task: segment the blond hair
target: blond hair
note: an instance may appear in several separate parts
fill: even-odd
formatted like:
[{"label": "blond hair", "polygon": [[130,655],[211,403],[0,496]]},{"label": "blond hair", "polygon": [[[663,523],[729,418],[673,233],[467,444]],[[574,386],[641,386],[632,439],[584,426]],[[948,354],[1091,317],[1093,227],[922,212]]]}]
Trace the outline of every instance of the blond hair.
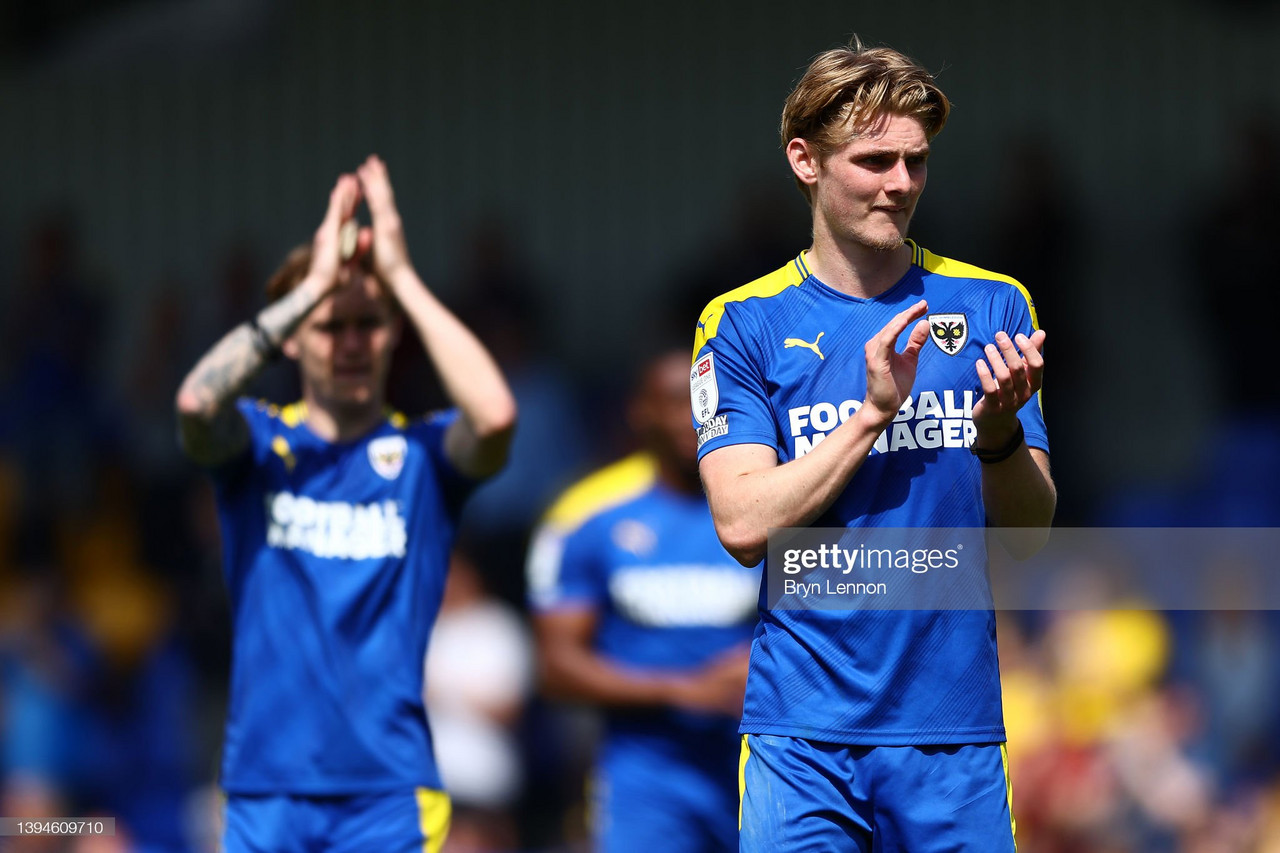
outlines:
[{"label": "blond hair", "polygon": [[[781,119],[781,139],[784,149],[793,138],[804,139],[823,158],[851,140],[866,126],[885,114],[903,115],[919,119],[929,140],[944,128],[950,109],[950,102],[924,67],[898,51],[885,47],[866,47],[855,35],[850,45],[825,51],[815,58],[786,100]],[[812,201],[809,187],[797,179],[797,184],[807,200]]]}]

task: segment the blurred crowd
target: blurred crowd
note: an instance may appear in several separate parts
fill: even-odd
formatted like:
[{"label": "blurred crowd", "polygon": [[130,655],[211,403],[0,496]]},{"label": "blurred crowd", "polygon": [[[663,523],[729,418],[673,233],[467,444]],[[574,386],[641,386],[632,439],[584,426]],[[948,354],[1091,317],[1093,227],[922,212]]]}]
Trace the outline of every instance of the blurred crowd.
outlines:
[{"label": "blurred crowd", "polygon": [[[177,451],[172,399],[183,373],[218,336],[261,305],[261,287],[274,262],[249,246],[232,247],[201,289],[209,301],[190,305],[171,287],[127,326],[79,250],[73,210],[31,222],[15,267],[4,271],[0,348],[0,699],[0,816],[114,816],[118,835],[95,840],[6,839],[15,850],[213,851],[219,818],[216,772],[229,657],[229,628],[211,486]],[[1177,612],[1072,608],[1001,614],[1000,643],[1019,849],[1033,853],[1280,852],[1280,617],[1228,601],[1224,609]],[[510,467],[473,498],[427,659],[427,700],[440,763],[457,808],[447,851],[572,850],[584,846],[584,781],[596,727],[591,714],[539,699],[524,601],[523,561],[529,529],[559,488],[626,450],[623,426],[609,422],[626,390],[561,359],[539,335],[546,288],[509,231],[491,221],[476,227],[456,273],[465,302],[454,306],[501,361],[521,406],[521,420]],[[1270,336],[1240,328],[1280,275],[1263,248],[1280,229],[1280,144],[1274,126],[1259,118],[1241,131],[1241,153],[1184,235],[1169,235],[1195,278],[1224,400],[1214,443],[1197,469],[1170,486],[1135,482],[1101,495],[1075,464],[1108,428],[1086,414],[1047,410],[1061,497],[1060,524],[1087,526],[1280,526],[1280,386],[1263,373]],[[1071,300],[1073,282],[1088,274],[1085,230],[1064,169],[1048,142],[1029,138],[1006,157],[1010,173],[990,226],[991,243],[966,258],[1028,282],[1050,334],[1049,399],[1070,400],[1085,389],[1090,306]],[[804,224],[786,220],[766,190],[743,190],[739,218],[655,291],[663,323],[686,328],[708,298],[780,266],[804,245]],[[407,412],[426,411],[439,401],[416,341],[407,335],[393,372],[391,400]],[[252,392],[283,403],[297,393],[289,370],[277,369]],[[107,369],[109,345],[125,336],[130,361],[117,374]],[[934,247],[923,222],[920,243]]]}]

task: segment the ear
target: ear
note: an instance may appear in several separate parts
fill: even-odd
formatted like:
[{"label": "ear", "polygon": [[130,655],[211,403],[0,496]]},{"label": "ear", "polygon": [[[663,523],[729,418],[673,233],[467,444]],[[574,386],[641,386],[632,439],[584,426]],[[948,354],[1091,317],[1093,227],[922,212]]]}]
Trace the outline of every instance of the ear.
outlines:
[{"label": "ear", "polygon": [[786,145],[786,156],[793,172],[798,180],[809,186],[816,184],[821,162],[821,157],[817,150],[806,140],[801,138],[794,138]]},{"label": "ear", "polygon": [[295,335],[290,335],[281,345],[281,351],[285,356],[294,361],[298,360],[300,356],[300,348]]}]

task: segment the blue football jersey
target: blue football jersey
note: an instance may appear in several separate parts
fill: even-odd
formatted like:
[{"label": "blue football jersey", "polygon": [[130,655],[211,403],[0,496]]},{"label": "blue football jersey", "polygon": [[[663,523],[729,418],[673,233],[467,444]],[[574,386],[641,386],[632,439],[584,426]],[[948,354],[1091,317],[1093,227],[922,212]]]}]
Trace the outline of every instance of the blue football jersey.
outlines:
[{"label": "blue football jersey", "polygon": [[[641,671],[693,670],[734,646],[749,643],[756,619],[760,569],[741,567],[719,543],[704,495],[679,493],[658,481],[656,465],[649,456],[635,455],[597,472],[568,490],[552,508],[535,536],[528,564],[530,599],[535,611],[544,612],[567,608],[595,610],[599,616],[594,646],[600,654],[625,667]],[[648,755],[680,756],[693,763],[706,754],[708,762],[733,768],[737,753],[737,718],[670,710],[643,712],[630,711],[607,713],[608,740],[603,749],[604,755],[642,754],[626,745],[642,745]]]},{"label": "blue football jersey", "polygon": [[[691,381],[694,422],[699,438],[699,458],[725,446],[748,443],[773,447],[781,465],[806,454],[860,407],[866,388],[864,346],[893,316],[923,298],[928,302],[930,337],[921,352],[915,384],[895,419],[880,437],[847,487],[813,526],[839,528],[982,528],[986,524],[979,463],[967,449],[975,435],[971,411],[983,395],[974,363],[998,331],[1031,334],[1036,322],[1029,294],[1013,279],[935,255],[910,242],[914,262],[900,281],[873,299],[848,296],[822,283],[807,269],[804,253],[783,268],[711,302],[698,323]],[[754,638],[742,731],[866,745],[897,745],[995,742],[1004,740],[993,613],[986,610],[767,610],[762,588],[762,617]],[[1029,446],[1049,449],[1038,399],[1019,411]],[[984,559],[970,562],[971,571],[986,571]],[[897,343],[904,347],[910,326]]]},{"label": "blue football jersey", "polygon": [[229,793],[346,794],[417,787],[441,788],[423,703],[423,660],[429,635],[439,608],[458,514],[470,484],[444,456],[443,436],[456,411],[412,422],[395,413],[359,440],[330,443],[308,429],[302,403],[283,408],[242,400],[237,404],[252,437],[248,451],[215,473],[233,630],[233,658],[221,782]]}]

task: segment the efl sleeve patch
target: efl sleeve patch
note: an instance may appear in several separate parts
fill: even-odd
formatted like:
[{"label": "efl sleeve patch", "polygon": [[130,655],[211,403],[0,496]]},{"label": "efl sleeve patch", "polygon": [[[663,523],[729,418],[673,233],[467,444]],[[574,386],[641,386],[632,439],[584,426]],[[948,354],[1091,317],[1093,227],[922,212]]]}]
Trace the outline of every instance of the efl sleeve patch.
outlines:
[{"label": "efl sleeve patch", "polygon": [[[714,353],[708,353],[695,362],[690,372],[690,387],[692,410],[698,424],[704,426],[715,416],[719,403],[719,393],[714,364]],[[702,430],[699,429],[700,443]]]}]

